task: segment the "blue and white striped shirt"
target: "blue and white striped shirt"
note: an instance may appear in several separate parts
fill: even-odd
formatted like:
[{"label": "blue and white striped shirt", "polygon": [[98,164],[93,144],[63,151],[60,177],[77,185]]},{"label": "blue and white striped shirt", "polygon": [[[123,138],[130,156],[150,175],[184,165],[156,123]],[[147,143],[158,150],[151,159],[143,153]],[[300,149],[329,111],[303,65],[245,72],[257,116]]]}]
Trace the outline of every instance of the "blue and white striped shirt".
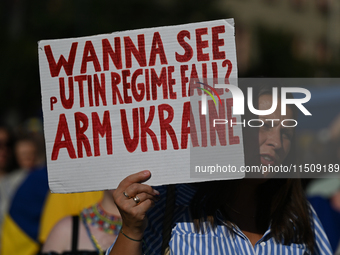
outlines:
[{"label": "blue and white striped shirt", "polygon": [[[276,241],[271,235],[270,229],[268,229],[260,240],[253,246],[247,236],[237,227],[233,227],[233,234],[225,224],[221,215],[217,215],[218,225],[213,229],[208,222],[203,223],[202,230],[199,234],[195,231],[188,206],[191,199],[195,192],[189,185],[177,185],[176,207],[174,213],[174,222],[170,243],[169,241],[170,254],[179,255],[223,255],[227,254],[234,255],[290,255],[311,254],[305,244],[290,243],[289,245],[285,245]],[[145,244],[143,248],[144,255],[161,255],[163,215],[165,209],[166,195],[166,187],[158,187],[161,194],[161,198],[152,209],[148,212],[149,224],[145,232],[144,238]],[[329,255],[333,254],[328,239],[314,210],[313,211],[314,230],[316,242],[315,250],[315,254]],[[111,250],[111,246],[107,253]]]}]

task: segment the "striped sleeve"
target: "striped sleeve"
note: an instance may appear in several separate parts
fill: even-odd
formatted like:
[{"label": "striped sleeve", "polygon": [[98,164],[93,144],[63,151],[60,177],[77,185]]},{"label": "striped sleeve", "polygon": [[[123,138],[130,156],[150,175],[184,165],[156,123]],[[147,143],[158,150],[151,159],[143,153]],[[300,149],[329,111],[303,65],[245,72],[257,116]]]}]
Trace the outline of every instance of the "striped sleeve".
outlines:
[{"label": "striped sleeve", "polygon": [[326,255],[331,255],[333,254],[332,249],[327,236],[319,219],[313,207],[310,205],[311,210],[313,219],[314,230],[315,238],[315,254]]}]

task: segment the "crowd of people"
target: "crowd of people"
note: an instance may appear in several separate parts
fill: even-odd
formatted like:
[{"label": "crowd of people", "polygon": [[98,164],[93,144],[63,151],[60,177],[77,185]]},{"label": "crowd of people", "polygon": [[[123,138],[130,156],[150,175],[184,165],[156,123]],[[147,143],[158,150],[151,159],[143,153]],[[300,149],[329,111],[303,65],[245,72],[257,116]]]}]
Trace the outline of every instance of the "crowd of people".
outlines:
[{"label": "crowd of people", "polygon": [[51,194],[48,187],[47,173],[42,132],[34,132],[24,129],[19,132],[4,125],[0,125],[0,225],[1,231],[0,254],[20,254],[25,255],[46,254],[104,254],[105,250],[112,244],[119,232],[121,225],[121,218],[112,196],[112,191],[90,192],[70,194]]}]

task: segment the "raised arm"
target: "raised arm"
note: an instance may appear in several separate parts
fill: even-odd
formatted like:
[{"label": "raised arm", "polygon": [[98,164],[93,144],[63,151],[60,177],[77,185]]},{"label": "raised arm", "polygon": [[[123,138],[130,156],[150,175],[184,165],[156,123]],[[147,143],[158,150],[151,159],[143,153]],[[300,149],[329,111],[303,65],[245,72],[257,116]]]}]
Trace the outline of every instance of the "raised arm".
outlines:
[{"label": "raised arm", "polygon": [[112,249],[109,254],[112,255],[122,255],[120,254],[138,255],[142,255],[142,240],[144,231],[147,225],[147,220],[146,213],[150,208],[154,206],[154,202],[158,200],[159,192],[155,190],[150,186],[142,183],[149,179],[151,176],[151,172],[146,170],[129,176],[122,181],[114,192],[113,195],[115,202],[120,212],[123,222],[122,229]]}]

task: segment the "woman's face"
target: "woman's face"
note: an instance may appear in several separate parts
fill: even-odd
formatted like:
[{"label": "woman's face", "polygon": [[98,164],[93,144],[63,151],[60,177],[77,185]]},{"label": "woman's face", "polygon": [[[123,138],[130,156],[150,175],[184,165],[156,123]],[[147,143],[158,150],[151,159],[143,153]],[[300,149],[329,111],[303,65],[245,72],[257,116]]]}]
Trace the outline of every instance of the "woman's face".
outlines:
[{"label": "woman's face", "polygon": [[[278,100],[278,104],[276,110],[272,114],[258,117],[265,123],[259,130],[259,146],[261,165],[279,165],[283,163],[289,152],[291,147],[291,141],[294,134],[294,127],[285,127],[280,124],[283,119],[293,119],[293,112],[291,108],[287,107],[286,115],[281,116],[281,102],[282,101]],[[265,110],[269,109],[272,105],[272,95],[263,95],[259,97],[259,110]],[[275,119],[275,121],[266,121],[266,119]],[[286,122],[285,125],[291,125],[290,123]]]},{"label": "woman's face", "polygon": [[37,153],[35,144],[33,142],[25,140],[24,140],[17,142],[15,149],[16,156],[18,163],[18,164],[22,170],[30,170],[34,167],[36,163]]}]

